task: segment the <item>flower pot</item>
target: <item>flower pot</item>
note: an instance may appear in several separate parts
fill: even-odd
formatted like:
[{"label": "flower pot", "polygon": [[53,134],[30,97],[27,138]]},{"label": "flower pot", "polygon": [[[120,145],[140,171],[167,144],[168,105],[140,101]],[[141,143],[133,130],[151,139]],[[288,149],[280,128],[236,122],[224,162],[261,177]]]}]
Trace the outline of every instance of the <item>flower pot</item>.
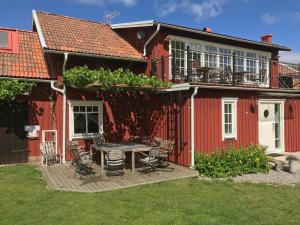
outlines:
[{"label": "flower pot", "polygon": [[296,173],[297,171],[297,165],[298,167],[297,163],[298,164],[296,160],[289,160],[289,172],[292,173]]}]

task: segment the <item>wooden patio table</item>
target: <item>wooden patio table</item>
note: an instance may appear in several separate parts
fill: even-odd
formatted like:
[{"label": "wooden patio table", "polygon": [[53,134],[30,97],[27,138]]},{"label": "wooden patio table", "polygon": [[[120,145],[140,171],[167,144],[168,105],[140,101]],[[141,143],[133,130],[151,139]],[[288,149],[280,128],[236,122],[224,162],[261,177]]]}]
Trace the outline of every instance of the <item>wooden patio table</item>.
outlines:
[{"label": "wooden patio table", "polygon": [[109,151],[118,150],[122,150],[125,152],[131,152],[132,156],[132,173],[136,172],[135,171],[135,153],[138,152],[148,152],[150,151],[152,147],[148,145],[136,143],[126,143],[120,142],[122,143],[105,143],[100,145],[94,144],[93,143],[90,147],[90,151],[94,150],[96,151],[100,151],[101,155],[101,168],[102,174],[104,171],[104,153],[108,154],[106,153]]}]

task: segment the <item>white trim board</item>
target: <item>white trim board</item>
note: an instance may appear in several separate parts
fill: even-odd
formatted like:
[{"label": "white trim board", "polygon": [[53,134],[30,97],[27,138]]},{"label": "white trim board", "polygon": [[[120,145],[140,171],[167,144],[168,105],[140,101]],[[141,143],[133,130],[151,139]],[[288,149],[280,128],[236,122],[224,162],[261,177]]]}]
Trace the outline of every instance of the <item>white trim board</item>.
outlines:
[{"label": "white trim board", "polygon": [[36,11],[37,10],[32,10],[33,21],[34,21],[37,31],[41,44],[42,48],[47,48],[47,47],[42,31],[38,18]]}]

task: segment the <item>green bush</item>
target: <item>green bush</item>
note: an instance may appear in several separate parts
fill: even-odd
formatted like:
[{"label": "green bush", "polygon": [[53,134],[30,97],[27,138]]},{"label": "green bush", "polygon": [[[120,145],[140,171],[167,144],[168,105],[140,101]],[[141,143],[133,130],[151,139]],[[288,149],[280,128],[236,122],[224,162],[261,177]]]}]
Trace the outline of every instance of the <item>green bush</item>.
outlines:
[{"label": "green bush", "polygon": [[35,82],[29,81],[23,80],[25,81],[17,80],[9,80],[1,79],[0,82],[0,101],[10,102],[15,100],[15,98],[21,95],[32,92],[33,87],[37,84]]},{"label": "green bush", "polygon": [[215,152],[211,154],[203,154],[196,152],[195,157],[195,169],[198,170],[201,176],[213,177],[215,178],[236,176],[245,174],[256,173],[265,173],[269,172],[268,158],[266,154],[266,148],[261,146],[254,145],[250,145],[249,147],[237,149],[222,150],[221,152]]}]

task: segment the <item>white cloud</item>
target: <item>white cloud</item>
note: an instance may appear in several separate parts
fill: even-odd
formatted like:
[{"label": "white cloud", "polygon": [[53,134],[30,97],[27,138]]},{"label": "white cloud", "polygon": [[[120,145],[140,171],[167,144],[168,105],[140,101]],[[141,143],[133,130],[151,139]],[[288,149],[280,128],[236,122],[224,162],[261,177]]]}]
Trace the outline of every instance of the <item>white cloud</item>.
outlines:
[{"label": "white cloud", "polygon": [[294,63],[299,64],[300,62],[300,52],[280,52],[280,61],[291,63]]},{"label": "white cloud", "polygon": [[133,6],[137,4],[137,0],[70,0],[79,4],[90,5],[94,5],[101,6],[107,3],[120,3],[125,5],[126,6]]},{"label": "white cloud", "polygon": [[300,21],[300,12],[291,12],[289,13],[282,13],[275,15],[270,14],[268,13],[264,13],[261,17],[262,21],[267,24],[271,25],[279,22],[283,20],[288,20],[294,23],[299,23]]},{"label": "white cloud", "polygon": [[162,0],[156,0],[155,5],[155,9],[158,16],[163,17],[170,14],[177,12],[183,11],[192,15],[196,18],[197,21],[208,18],[215,17],[222,13],[223,7],[227,1],[223,0],[206,0],[199,2],[200,1],[190,0],[170,0],[166,1]]},{"label": "white cloud", "polygon": [[163,17],[169,14],[171,14],[175,12],[178,8],[178,5],[176,1],[172,0],[168,0],[163,3],[160,1],[155,1],[154,6],[155,9],[158,16]]},{"label": "white cloud", "polygon": [[297,23],[300,22],[300,12],[294,12],[296,13],[291,13],[288,15],[293,21],[293,22]]},{"label": "white cloud", "polygon": [[270,24],[274,24],[280,21],[281,19],[280,17],[266,13],[261,16],[261,17],[264,23],[272,25]]}]

